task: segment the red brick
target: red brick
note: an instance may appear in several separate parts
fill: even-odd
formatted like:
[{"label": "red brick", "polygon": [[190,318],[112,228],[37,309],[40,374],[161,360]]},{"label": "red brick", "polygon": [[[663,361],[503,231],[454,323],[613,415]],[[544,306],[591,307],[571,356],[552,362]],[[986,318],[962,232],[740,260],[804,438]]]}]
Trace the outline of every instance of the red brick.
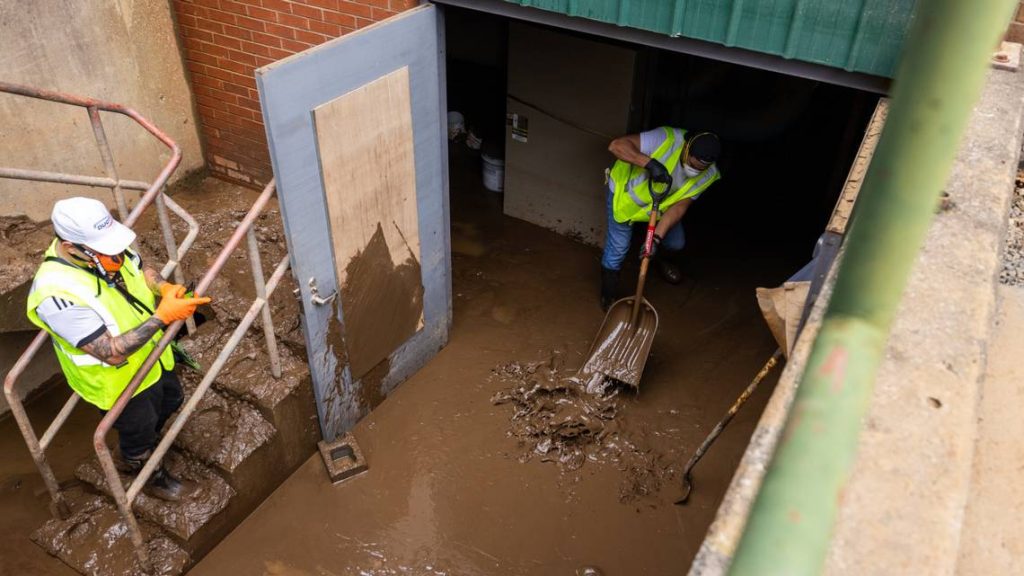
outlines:
[{"label": "red brick", "polygon": [[192,74],[208,74],[207,68],[204,64],[197,62],[191,61],[187,61],[186,66]]},{"label": "red brick", "polygon": [[224,70],[228,70],[237,74],[247,75],[253,73],[254,69],[253,65],[236,62],[231,60],[221,59],[220,62],[220,68]]},{"label": "red brick", "polygon": [[207,17],[207,8],[188,3],[180,2],[175,2],[175,9],[179,15],[189,15],[203,18]]},{"label": "red brick", "polygon": [[289,51],[281,49],[273,48],[269,48],[270,53],[270,57],[273,61],[277,61],[291,56],[294,52]]},{"label": "red brick", "polygon": [[314,21],[310,21],[310,28],[312,31],[320,33],[332,38],[340,36],[342,32],[340,26],[336,24]]},{"label": "red brick", "polygon": [[178,18],[178,22],[181,27],[194,27],[197,25],[197,21],[196,17],[189,15],[183,15],[179,14],[177,18]]},{"label": "red brick", "polygon": [[[243,49],[249,52],[264,55],[268,55],[266,47],[280,47],[280,39],[276,36],[266,33],[254,32],[253,35],[252,43],[243,43]],[[257,51],[253,46],[262,45],[262,50]]]},{"label": "red brick", "polygon": [[247,6],[247,13],[249,17],[266,22],[276,22],[278,17],[278,13],[274,11],[254,6]]},{"label": "red brick", "polygon": [[245,29],[236,26],[224,25],[225,34],[231,37],[242,40],[252,40],[252,31]]},{"label": "red brick", "polygon": [[203,43],[203,51],[221,58],[229,57],[232,51],[224,46],[233,46],[238,44],[241,48],[241,44],[238,40],[219,35],[214,38],[214,44]]},{"label": "red brick", "polygon": [[313,20],[323,20],[323,12],[319,8],[308,6],[301,4],[293,4],[291,12],[295,15],[307,18]]},{"label": "red brick", "polygon": [[359,29],[364,28],[374,23],[374,21],[367,18],[356,18],[356,28]]},{"label": "red brick", "polygon": [[204,6],[210,8],[219,9],[219,0],[192,0],[193,3],[199,5]]},{"label": "red brick", "polygon": [[[269,56],[269,50],[267,46],[251,42],[242,42],[242,49],[246,54],[251,55],[254,59],[258,56]],[[269,36],[268,39],[278,42],[278,39]]]},{"label": "red brick", "polygon": [[241,119],[253,119],[253,111],[247,108],[240,106],[232,104],[226,104],[227,108],[226,110],[227,112],[240,118]]},{"label": "red brick", "polygon": [[233,102],[237,100],[237,96],[249,97],[249,89],[245,87],[229,83],[225,83],[223,90],[231,96],[231,101]]},{"label": "red brick", "polygon": [[203,73],[210,76],[221,80],[227,82],[233,82],[235,74],[231,71],[220,68],[207,67]]},{"label": "red brick", "polygon": [[305,0],[308,4],[329,10],[337,10],[339,0]]},{"label": "red brick", "polygon": [[183,29],[183,35],[190,38],[195,38],[207,42],[212,42],[214,39],[214,34],[205,30],[201,30],[197,28],[191,28],[187,27]]},{"label": "red brick", "polygon": [[381,21],[386,19],[392,16],[396,15],[396,13],[386,9],[382,9],[374,7],[371,12],[371,16],[372,20],[377,21]]},{"label": "red brick", "polygon": [[228,104],[223,101],[208,96],[200,95],[196,95],[196,100],[198,104],[204,106],[208,107],[212,109],[219,109],[224,110]]},{"label": "red brick", "polygon": [[224,84],[221,80],[199,73],[192,73],[192,83],[210,88],[217,89],[223,88]]},{"label": "red brick", "polygon": [[189,50],[186,56],[186,60],[214,66],[219,66],[219,59],[215,56],[201,51]]},{"label": "red brick", "polygon": [[260,0],[262,7],[279,12],[290,13],[293,8],[292,4],[283,0]]},{"label": "red brick", "polygon": [[237,16],[233,14],[217,10],[210,10],[208,15],[209,20],[215,21],[227,24],[235,24]]},{"label": "red brick", "polygon": [[214,35],[213,44],[220,50],[224,50],[223,54],[217,54],[227,58],[227,49],[234,49],[236,50],[241,49],[241,41],[240,39],[218,34]]},{"label": "red brick", "polygon": [[200,29],[205,30],[210,32],[224,34],[224,28],[221,23],[209,20],[197,20],[196,26]]},{"label": "red brick", "polygon": [[389,9],[390,0],[358,0],[361,2],[378,8]]},{"label": "red brick", "polygon": [[367,18],[371,16],[371,7],[366,5],[355,2],[345,0],[341,0],[338,7],[338,11],[358,17],[362,17]]},{"label": "red brick", "polygon": [[246,75],[238,74],[233,74],[233,83],[248,87],[253,89],[257,88],[255,79],[253,74],[251,73]]},{"label": "red brick", "polygon": [[247,98],[238,98],[238,105],[245,107],[252,110],[260,110],[261,108],[259,101]]},{"label": "red brick", "polygon": [[321,34],[300,30],[296,30],[295,35],[298,41],[314,45],[319,45],[326,41],[328,38]]},{"label": "red brick", "polygon": [[324,19],[326,22],[335,24],[343,27],[354,28],[355,26],[355,17],[350,14],[348,14],[337,12],[324,12]]},{"label": "red brick", "polygon": [[294,29],[276,24],[267,23],[266,26],[266,32],[280,38],[294,39]]},{"label": "red brick", "polygon": [[283,25],[296,28],[309,30],[309,20],[305,18],[291,14],[279,14],[278,22]]},{"label": "red brick", "polygon": [[410,9],[418,5],[419,4],[418,0],[390,0],[390,9],[398,12]]},{"label": "red brick", "polygon": [[306,43],[292,40],[282,39],[282,48],[287,51],[291,54],[303,51],[311,47],[311,45]]},{"label": "red brick", "polygon": [[186,50],[199,50],[203,49],[203,43],[198,39],[190,37],[186,35],[182,34],[182,38],[184,42]]},{"label": "red brick", "polygon": [[265,30],[265,24],[261,21],[253,18],[238,16],[237,19],[240,27],[250,30],[262,32]]},{"label": "red brick", "polygon": [[231,51],[229,56],[230,60],[238,63],[247,65],[251,67],[255,65],[255,55],[244,52],[238,51]]},{"label": "red brick", "polygon": [[220,10],[239,15],[246,15],[246,7],[244,4],[231,0],[220,0]]},{"label": "red brick", "polygon": [[210,89],[210,96],[218,100],[229,103],[236,103],[238,99],[237,95],[232,93],[228,90],[232,85],[228,83],[223,83],[223,90],[215,89]]}]

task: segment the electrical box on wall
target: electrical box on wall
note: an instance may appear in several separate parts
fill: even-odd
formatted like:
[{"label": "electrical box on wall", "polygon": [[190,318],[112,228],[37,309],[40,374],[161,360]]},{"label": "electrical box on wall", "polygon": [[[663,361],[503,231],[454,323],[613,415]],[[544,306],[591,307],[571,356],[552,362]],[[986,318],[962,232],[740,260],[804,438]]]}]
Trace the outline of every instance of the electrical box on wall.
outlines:
[{"label": "electrical box on wall", "polygon": [[505,143],[505,213],[594,245],[602,244],[605,225],[607,188],[604,182],[604,171],[615,160],[607,149],[611,139],[626,134],[628,130],[637,56],[636,50],[526,24],[510,23],[509,30],[507,115]]}]

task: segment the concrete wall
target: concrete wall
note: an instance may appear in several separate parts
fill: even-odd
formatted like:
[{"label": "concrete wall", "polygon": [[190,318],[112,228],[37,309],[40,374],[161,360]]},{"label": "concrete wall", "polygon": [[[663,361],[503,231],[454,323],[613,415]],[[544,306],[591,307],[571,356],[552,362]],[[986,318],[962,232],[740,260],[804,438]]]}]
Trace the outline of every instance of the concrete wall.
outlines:
[{"label": "concrete wall", "polygon": [[[0,78],[6,81],[104,99],[132,107],[175,139],[185,154],[176,176],[202,166],[202,156],[191,96],[167,0],[66,0],[58,2],[0,2]],[[85,109],[0,93],[0,166],[101,175],[105,174]],[[132,121],[118,114],[102,115],[119,173],[123,178],[152,181],[169,158],[168,149]],[[36,220],[47,219],[53,200],[85,192],[107,201],[112,197],[108,190],[0,180],[0,215],[25,214]]]}]

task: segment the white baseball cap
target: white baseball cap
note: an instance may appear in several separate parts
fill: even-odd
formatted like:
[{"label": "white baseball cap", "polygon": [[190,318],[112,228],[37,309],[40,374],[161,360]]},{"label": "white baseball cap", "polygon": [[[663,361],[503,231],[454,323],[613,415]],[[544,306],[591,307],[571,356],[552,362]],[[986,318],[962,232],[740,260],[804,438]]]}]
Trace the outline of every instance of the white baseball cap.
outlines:
[{"label": "white baseball cap", "polygon": [[51,219],[55,232],[61,239],[77,244],[82,244],[95,251],[107,255],[118,255],[134,242],[136,235],[131,229],[114,219],[103,203],[98,200],[84,197],[74,197],[56,202],[51,215]]}]

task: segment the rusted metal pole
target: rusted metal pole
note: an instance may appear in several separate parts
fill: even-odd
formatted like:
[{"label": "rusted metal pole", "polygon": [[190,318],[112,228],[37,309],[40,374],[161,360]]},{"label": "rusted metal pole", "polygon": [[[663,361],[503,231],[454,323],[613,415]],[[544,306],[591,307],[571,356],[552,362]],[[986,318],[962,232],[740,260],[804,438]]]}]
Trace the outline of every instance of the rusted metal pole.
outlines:
[{"label": "rusted metal pole", "polygon": [[[249,329],[255,321],[261,310],[266,310],[267,299],[258,297],[253,302],[212,365],[180,411],[144,466],[130,485],[126,494],[126,499],[129,505],[132,503],[161,462],[187,421],[191,416]],[[286,255],[280,262],[267,284],[268,293],[272,293],[288,269],[289,260]]]},{"label": "rusted metal pole", "polygon": [[[132,379],[96,428],[93,437],[94,448],[119,509],[129,528],[139,559],[145,561],[146,552],[144,548],[141,531],[131,509],[131,504],[122,486],[108,446],[106,442],[106,437],[115,422],[120,416],[145,377],[157,362],[161,353],[172,341],[184,322],[177,321],[169,325],[155,347],[146,358]],[[236,228],[216,259],[195,289],[196,296],[204,294],[218,275],[268,202],[275,192],[275,181],[271,180],[240,223]],[[160,459],[151,457],[144,470],[148,469],[150,474]],[[193,393],[193,399],[198,394]],[[136,208],[143,205],[143,201]]]},{"label": "rusted metal pole", "polygon": [[247,234],[249,259],[254,280],[256,295],[257,299],[267,300],[267,304],[262,307],[262,318],[261,322],[272,375],[276,380],[281,378],[281,366],[279,352],[277,345],[269,300],[268,290],[264,278],[259,249],[254,226],[249,229]]},{"label": "rusted metal pole", "polygon": [[103,127],[98,108],[94,105],[87,108],[94,135],[107,176],[115,182],[111,188],[118,208],[119,218],[124,219],[128,213],[127,202],[122,189],[108,141]]},{"label": "rusted metal pole", "polygon": [[144,191],[151,187],[149,183],[131,180],[114,180],[110,178],[93,176],[77,175],[46,171],[23,169],[0,167],[0,179],[12,179],[78,185],[105,188],[111,188],[117,185],[124,189],[140,190]]},{"label": "rusted metal pole", "polygon": [[25,440],[32,458],[43,479],[45,485],[51,497],[51,506],[58,517],[65,518],[70,514],[70,510],[60,491],[58,482],[45,456],[44,450],[41,446],[22,402],[15,389],[15,385],[17,380],[27,367],[33,357],[48,339],[48,334],[44,331],[40,331],[33,340],[5,377],[4,386],[4,393],[16,422]]}]

